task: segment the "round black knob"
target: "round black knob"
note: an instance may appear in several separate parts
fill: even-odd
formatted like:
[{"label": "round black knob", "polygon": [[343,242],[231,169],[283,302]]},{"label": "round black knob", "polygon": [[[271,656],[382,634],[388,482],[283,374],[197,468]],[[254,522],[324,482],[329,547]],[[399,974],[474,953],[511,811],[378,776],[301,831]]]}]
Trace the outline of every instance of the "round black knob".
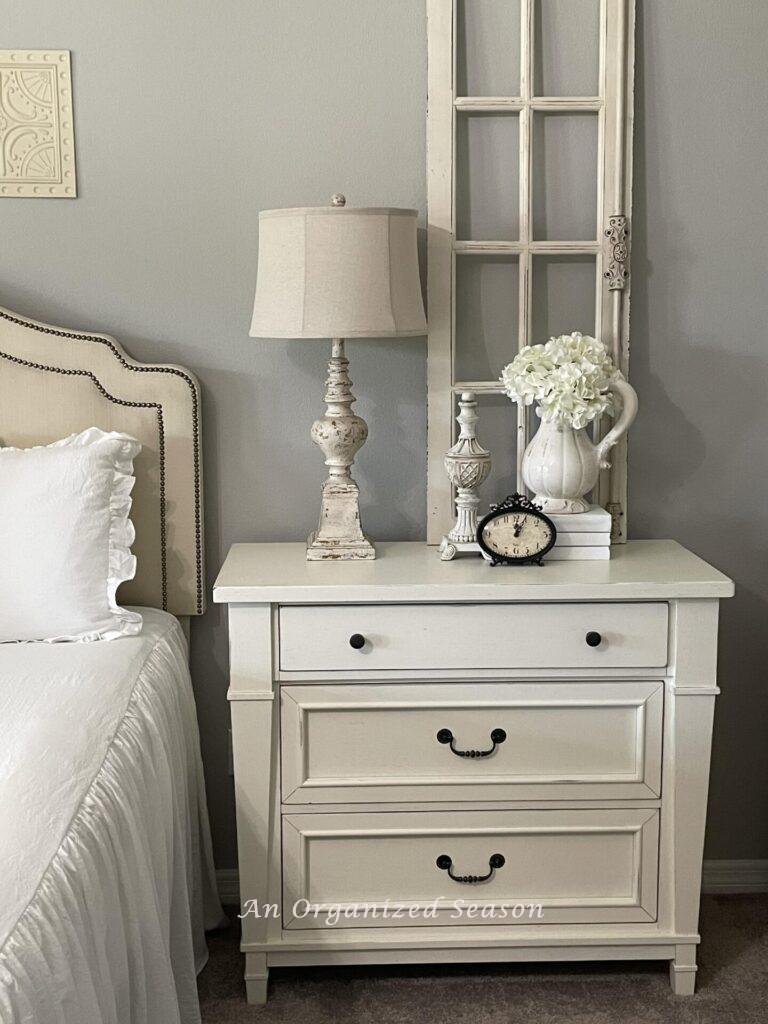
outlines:
[{"label": "round black knob", "polygon": [[489,866],[494,869],[498,869],[504,866],[505,862],[504,856],[500,854],[493,854],[489,860]]},{"label": "round black knob", "polygon": [[507,736],[506,731],[500,728],[492,730],[490,737],[493,743],[497,745],[502,743],[506,740]]},{"label": "round black knob", "polygon": [[444,744],[451,743],[453,739],[453,735],[450,729],[442,728],[438,732],[436,737],[439,743]]},{"label": "round black knob", "polygon": [[595,631],[589,631],[586,635],[586,642],[588,646],[593,647],[598,647],[602,641],[602,637],[600,633]]},{"label": "round black knob", "polygon": [[366,642],[365,638],[362,634],[356,633],[350,637],[349,642],[350,646],[354,649],[359,650],[363,648]]},{"label": "round black knob", "polygon": [[450,856],[444,854],[439,856],[436,861],[436,865],[439,869],[444,870],[448,870],[452,865],[452,860]]}]

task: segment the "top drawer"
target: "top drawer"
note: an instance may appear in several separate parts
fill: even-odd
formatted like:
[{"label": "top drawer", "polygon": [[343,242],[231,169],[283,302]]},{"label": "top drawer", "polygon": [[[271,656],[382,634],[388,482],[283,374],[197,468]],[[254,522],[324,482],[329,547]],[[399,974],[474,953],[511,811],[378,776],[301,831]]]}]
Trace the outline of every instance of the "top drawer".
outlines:
[{"label": "top drawer", "polygon": [[282,606],[279,613],[279,663],[282,671],[297,672],[458,669],[567,668],[657,668],[667,665],[667,605],[663,603],[550,603],[542,604],[449,604],[305,606]]}]

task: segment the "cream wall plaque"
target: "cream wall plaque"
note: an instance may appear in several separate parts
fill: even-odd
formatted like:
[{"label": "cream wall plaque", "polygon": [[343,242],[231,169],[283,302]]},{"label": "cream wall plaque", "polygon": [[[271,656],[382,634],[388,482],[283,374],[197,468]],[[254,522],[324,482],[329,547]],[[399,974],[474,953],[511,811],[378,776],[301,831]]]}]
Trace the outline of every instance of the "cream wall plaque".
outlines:
[{"label": "cream wall plaque", "polygon": [[69,51],[47,50],[0,50],[0,197],[76,197],[76,176],[70,58]]}]

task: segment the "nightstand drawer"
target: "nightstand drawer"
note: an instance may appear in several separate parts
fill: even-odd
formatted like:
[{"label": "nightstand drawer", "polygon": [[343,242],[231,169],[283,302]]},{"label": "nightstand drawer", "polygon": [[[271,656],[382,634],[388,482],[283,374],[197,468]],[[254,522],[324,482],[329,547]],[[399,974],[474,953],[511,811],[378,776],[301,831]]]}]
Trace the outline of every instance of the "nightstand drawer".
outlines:
[{"label": "nightstand drawer", "polygon": [[613,682],[348,685],[286,685],[281,688],[281,737],[283,802],[299,804],[320,803],[515,800],[644,799],[660,797],[663,682]]},{"label": "nightstand drawer", "polygon": [[282,606],[279,615],[279,662],[282,672],[369,672],[379,670],[397,670],[551,668],[608,668],[631,667],[658,668],[667,665],[667,605],[663,603],[549,603],[529,604]]},{"label": "nightstand drawer", "polygon": [[[659,811],[654,809],[582,810],[352,814],[289,814],[283,818],[284,927],[293,930],[325,926],[324,907],[342,911],[337,928],[436,925],[457,925],[650,922],[656,919]],[[485,908],[485,914],[459,916],[453,904],[458,900]],[[415,907],[423,916],[409,917],[407,907]],[[525,908],[541,904],[541,915]],[[456,880],[452,876],[475,878],[476,882]],[[406,908],[401,917],[393,916],[399,906]],[[343,911],[356,905],[356,917]]]}]

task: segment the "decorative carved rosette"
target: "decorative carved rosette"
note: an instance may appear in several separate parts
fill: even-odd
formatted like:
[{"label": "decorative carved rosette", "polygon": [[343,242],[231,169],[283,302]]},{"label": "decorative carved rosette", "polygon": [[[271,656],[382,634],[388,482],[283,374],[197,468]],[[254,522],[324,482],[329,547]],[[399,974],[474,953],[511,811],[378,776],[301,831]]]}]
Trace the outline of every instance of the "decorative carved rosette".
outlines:
[{"label": "decorative carved rosette", "polygon": [[616,215],[609,218],[609,227],[605,229],[606,247],[606,269],[603,274],[608,283],[609,290],[623,290],[627,285],[629,278],[629,229],[626,216]]}]

